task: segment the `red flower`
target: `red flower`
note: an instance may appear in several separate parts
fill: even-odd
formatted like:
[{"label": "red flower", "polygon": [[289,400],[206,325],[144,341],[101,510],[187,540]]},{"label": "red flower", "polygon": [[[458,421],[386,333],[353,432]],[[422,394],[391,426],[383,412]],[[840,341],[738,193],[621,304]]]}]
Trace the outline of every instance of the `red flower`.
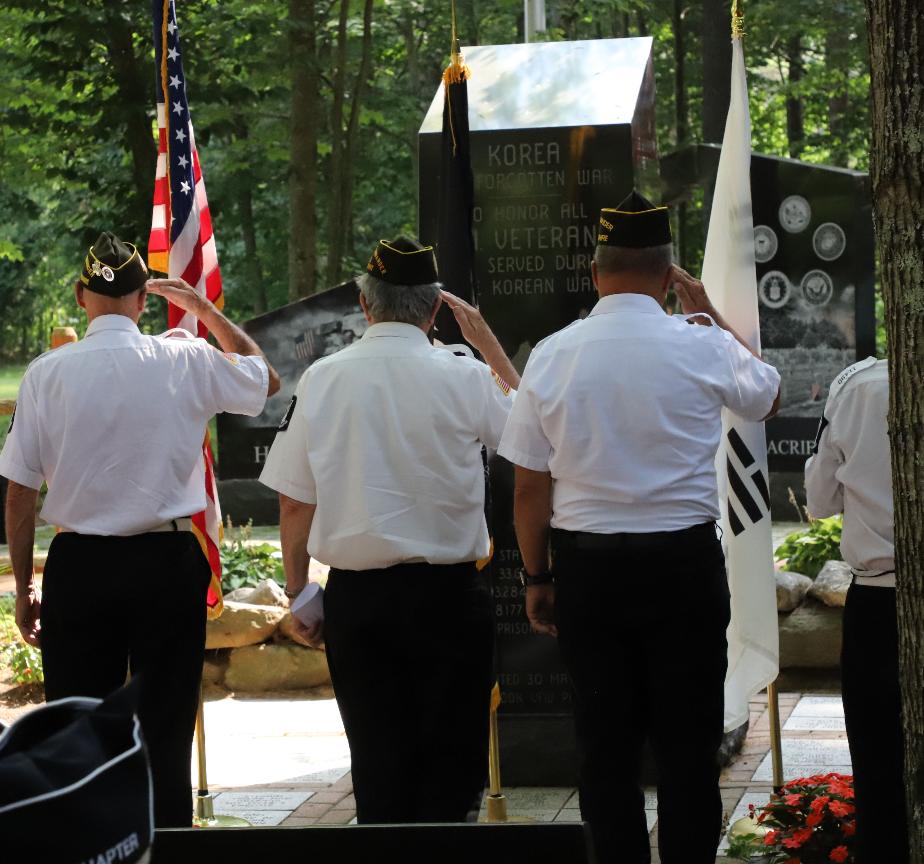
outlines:
[{"label": "red flower", "polygon": [[831,861],[842,863],[846,861],[848,857],[848,847],[841,845],[831,850],[829,857]]},{"label": "red flower", "polygon": [[813,832],[811,828],[806,827],[797,830],[793,832],[792,836],[783,840],[783,844],[786,848],[795,849],[800,847],[811,838]]},{"label": "red flower", "polygon": [[819,813],[823,811],[825,806],[831,801],[830,796],[820,796],[812,801],[810,805],[810,811],[814,813]]},{"label": "red flower", "polygon": [[786,864],[801,864],[801,859],[799,858],[789,858],[783,863]]},{"label": "red flower", "polygon": [[855,806],[851,804],[837,800],[833,800],[829,805],[831,813],[840,818],[849,815],[855,811]]},{"label": "red flower", "polygon": [[850,799],[854,798],[854,792],[851,786],[846,783],[838,781],[834,781],[827,786],[829,792],[842,798],[846,798]]},{"label": "red flower", "polygon": [[771,846],[775,844],[778,836],[779,832],[774,830],[771,830],[765,835],[764,840],[764,845]]},{"label": "red flower", "polygon": [[787,805],[794,806],[798,806],[802,798],[802,795],[798,793],[791,793],[783,796],[783,800]]},{"label": "red flower", "polygon": [[855,822],[851,821],[844,821],[841,826],[842,834],[843,832],[844,837],[851,837],[855,835],[856,831],[856,827]]},{"label": "red flower", "polygon": [[806,825],[813,828],[818,826],[823,820],[823,814],[817,811],[809,814],[809,815],[806,819]]}]

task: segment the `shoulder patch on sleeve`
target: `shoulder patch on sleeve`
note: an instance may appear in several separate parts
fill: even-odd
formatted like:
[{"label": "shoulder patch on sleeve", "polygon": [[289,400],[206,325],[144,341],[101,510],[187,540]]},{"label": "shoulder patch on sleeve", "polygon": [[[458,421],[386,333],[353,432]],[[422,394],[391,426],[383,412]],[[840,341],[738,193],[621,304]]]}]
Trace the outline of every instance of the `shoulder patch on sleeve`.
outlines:
[{"label": "shoulder patch on sleeve", "polygon": [[828,419],[822,414],[812,448],[811,452],[813,456],[816,452],[817,453],[823,432],[829,424]]},{"label": "shoulder patch on sleeve", "polygon": [[848,367],[839,374],[832,383],[829,389],[828,399],[829,401],[835,397],[849,380],[857,373],[873,366],[877,361],[875,357],[868,357]]},{"label": "shoulder patch on sleeve", "polygon": [[239,356],[232,353],[224,352],[223,356],[230,362],[237,367],[240,363]]},{"label": "shoulder patch on sleeve", "polygon": [[505,395],[509,395],[511,388],[510,384],[503,379],[492,369],[491,372],[492,377],[495,383]]},{"label": "shoulder patch on sleeve", "polygon": [[295,410],[297,402],[297,396],[293,395],[290,403],[281,422],[278,427],[278,431],[286,431],[288,428]]}]

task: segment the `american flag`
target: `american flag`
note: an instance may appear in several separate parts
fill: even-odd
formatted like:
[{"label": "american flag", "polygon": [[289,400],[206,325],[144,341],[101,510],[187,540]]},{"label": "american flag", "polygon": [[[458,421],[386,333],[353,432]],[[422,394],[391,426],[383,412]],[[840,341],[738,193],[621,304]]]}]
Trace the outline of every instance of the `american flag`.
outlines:
[{"label": "american flag", "polygon": [[[174,0],[152,0],[156,72],[156,96],[159,139],[151,230],[148,248],[149,269],[169,274],[169,278],[182,278],[221,309],[223,305],[222,285],[207,198],[188,105]],[[222,612],[220,547],[222,524],[209,437],[206,430],[203,448],[207,508],[192,517],[193,529],[208,560],[212,574],[207,600],[210,618]],[[208,335],[208,329],[193,316],[168,303],[168,325],[172,328],[180,327],[202,338]]]}]

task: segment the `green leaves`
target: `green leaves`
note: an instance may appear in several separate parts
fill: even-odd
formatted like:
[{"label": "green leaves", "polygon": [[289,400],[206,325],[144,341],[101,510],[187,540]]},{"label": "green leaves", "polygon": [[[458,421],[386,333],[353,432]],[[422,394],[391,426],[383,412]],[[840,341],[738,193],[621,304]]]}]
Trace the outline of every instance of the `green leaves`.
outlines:
[{"label": "green leaves", "polygon": [[794,532],[786,537],[782,544],[776,548],[774,555],[776,560],[781,561],[785,560],[785,566],[788,571],[804,574],[814,579],[827,561],[841,559],[840,547],[842,528],[842,516],[834,516],[829,518],[814,520],[807,529]]}]

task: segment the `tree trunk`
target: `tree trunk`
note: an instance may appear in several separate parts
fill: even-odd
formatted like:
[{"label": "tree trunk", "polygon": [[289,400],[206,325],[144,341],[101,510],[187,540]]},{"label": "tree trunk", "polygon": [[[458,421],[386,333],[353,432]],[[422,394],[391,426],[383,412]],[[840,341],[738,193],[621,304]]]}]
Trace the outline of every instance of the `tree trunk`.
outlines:
[{"label": "tree trunk", "polygon": [[721,143],[730,100],[731,54],[731,16],[729,0],[703,0],[702,11],[703,97],[703,141],[707,143]]},{"label": "tree trunk", "polygon": [[344,168],[344,137],[343,120],[346,78],[347,54],[347,22],[350,0],[340,0],[340,6],[337,31],[335,71],[332,86],[332,101],[330,117],[330,143],[331,149],[328,174],[329,193],[327,263],[325,271],[327,287],[339,284],[344,244],[343,232],[344,224],[343,172]]},{"label": "tree trunk", "polygon": [[[828,29],[825,36],[825,62],[831,87],[828,103],[828,126],[830,146],[830,160],[833,165],[846,166],[849,151],[847,146],[848,102],[847,80],[850,61],[850,31],[845,27]],[[839,3],[834,7],[846,17],[847,13],[842,4]]]},{"label": "tree trunk", "polygon": [[800,158],[804,148],[804,126],[803,103],[801,95],[797,90],[804,75],[804,64],[803,60],[801,36],[795,35],[788,40],[786,47],[786,55],[788,63],[788,91],[786,101],[786,109],[787,131],[790,157],[796,159]]},{"label": "tree trunk", "polygon": [[256,235],[253,211],[252,188],[251,179],[248,175],[238,178],[237,186],[238,210],[245,253],[244,271],[246,279],[250,283],[253,293],[255,314],[261,314],[268,311],[268,298],[261,265],[257,253]]},{"label": "tree trunk", "polygon": [[126,126],[125,138],[131,157],[134,200],[132,210],[134,224],[130,227],[132,238],[145,243],[150,229],[151,201],[154,185],[157,152],[149,107],[153,105],[153,87],[147,59],[141,60],[135,55],[133,44],[134,33],[122,10],[122,3],[115,0],[106,0],[106,50],[113,69],[113,80],[118,90],[121,104],[121,114]]},{"label": "tree trunk", "polygon": [[[407,4],[402,19],[402,26],[406,57],[408,89],[410,93],[419,93],[421,89],[420,74],[419,48],[417,40],[414,15],[411,4]],[[418,184],[419,172],[419,155],[417,143],[417,127],[416,118],[413,118],[405,131],[412,162],[412,173],[415,189],[419,188]]]},{"label": "tree trunk", "polygon": [[675,55],[674,60],[675,138],[675,144],[679,147],[686,143],[688,136],[688,112],[685,73],[685,58],[686,52],[685,41],[683,0],[673,0],[672,26],[673,30]]},{"label": "tree trunk", "polygon": [[341,234],[345,241],[346,248],[352,253],[354,248],[352,240],[353,203],[356,151],[359,128],[359,114],[363,93],[367,83],[371,66],[372,44],[372,32],[371,25],[373,9],[373,0],[365,0],[363,15],[363,31],[360,67],[352,90],[350,112],[344,143],[342,198]]},{"label": "tree trunk", "polygon": [[473,46],[479,44],[478,13],[476,6],[476,0],[461,0],[458,4],[458,14],[457,21],[459,41],[462,46]]},{"label": "tree trunk", "polygon": [[315,207],[317,184],[317,131],[316,127],[318,79],[315,54],[316,46],[315,0],[289,0],[289,53],[291,76],[290,161],[289,188],[290,211],[289,256],[289,299],[294,300],[312,294],[315,289],[317,260],[316,244],[317,222]]},{"label": "tree trunk", "polygon": [[895,538],[899,642],[905,748],[905,784],[909,808],[909,836],[912,864],[924,864],[924,591],[924,338],[924,157],[920,132],[924,126],[924,107],[920,95],[924,87],[924,9],[919,0],[866,0],[869,29],[872,106],[871,172],[874,214],[890,351],[890,401],[889,426],[895,509]]}]

